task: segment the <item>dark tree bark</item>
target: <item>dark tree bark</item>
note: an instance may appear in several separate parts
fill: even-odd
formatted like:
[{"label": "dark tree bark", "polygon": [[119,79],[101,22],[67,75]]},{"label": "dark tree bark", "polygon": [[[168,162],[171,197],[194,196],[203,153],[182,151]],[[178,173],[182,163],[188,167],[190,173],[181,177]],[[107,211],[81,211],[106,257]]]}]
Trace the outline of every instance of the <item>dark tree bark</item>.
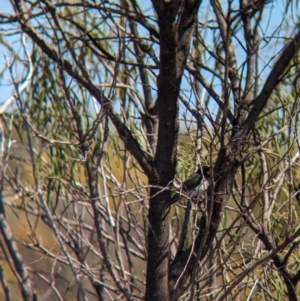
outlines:
[{"label": "dark tree bark", "polygon": [[148,247],[146,300],[169,300],[169,282],[168,278],[169,266],[169,209],[167,205],[170,202],[171,194],[170,190],[165,190],[166,187],[170,186],[175,175],[178,133],[179,128],[178,119],[178,99],[183,71],[185,67],[192,35],[194,30],[196,15],[201,1],[190,1],[186,2],[178,1],[163,2],[154,0],[153,3],[158,17],[160,40],[160,65],[159,74],[157,80],[158,96],[157,100],[158,118],[158,132],[157,147],[154,160],[154,164],[156,171],[157,179],[149,178],[150,184],[158,187],[150,189],[149,216]]}]

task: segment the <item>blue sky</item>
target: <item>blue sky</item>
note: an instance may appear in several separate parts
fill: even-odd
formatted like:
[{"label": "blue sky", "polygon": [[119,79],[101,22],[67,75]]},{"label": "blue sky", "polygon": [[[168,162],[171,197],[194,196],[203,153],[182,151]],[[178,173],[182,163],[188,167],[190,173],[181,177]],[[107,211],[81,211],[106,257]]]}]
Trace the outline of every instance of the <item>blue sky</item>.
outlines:
[{"label": "blue sky", "polygon": [[[287,26],[287,24],[278,24],[282,20],[284,9],[283,2],[279,1],[273,1],[273,4],[269,4],[264,17],[262,32],[265,32],[265,36],[271,36],[276,28],[281,25],[283,30],[288,32],[293,30],[294,26]],[[3,77],[0,80],[0,103],[2,103],[12,94],[13,90],[10,77],[9,72],[5,72]],[[278,39],[278,40],[268,41],[275,46],[268,48],[265,59],[266,61],[282,47],[283,40]],[[8,60],[11,58],[9,52],[0,45],[0,70],[6,69],[5,56]],[[23,55],[23,50],[20,44],[18,36],[14,36],[7,39],[13,48],[21,55]],[[8,0],[2,0],[1,13],[11,13],[11,6]],[[239,46],[238,42],[234,41],[237,48],[238,60],[239,65],[243,63],[244,57],[244,52]],[[290,10],[293,17],[289,16],[289,22],[297,22],[296,18],[298,13],[296,9],[296,3]],[[24,71],[17,64],[15,72],[19,77],[17,80],[25,76]],[[200,17],[209,13],[205,8],[205,4],[206,0],[203,1],[202,8],[199,13]],[[188,96],[190,87],[187,82],[183,82],[183,88]],[[266,68],[261,75],[263,80],[270,70]],[[149,1],[145,1],[144,7],[150,7]],[[0,29],[3,30],[3,26],[1,25]],[[149,9],[146,13],[151,13]],[[262,64],[264,59],[263,57],[261,62]],[[207,39],[212,38],[208,36]],[[279,31],[275,32],[279,34]],[[298,19],[299,21],[299,14]]]}]

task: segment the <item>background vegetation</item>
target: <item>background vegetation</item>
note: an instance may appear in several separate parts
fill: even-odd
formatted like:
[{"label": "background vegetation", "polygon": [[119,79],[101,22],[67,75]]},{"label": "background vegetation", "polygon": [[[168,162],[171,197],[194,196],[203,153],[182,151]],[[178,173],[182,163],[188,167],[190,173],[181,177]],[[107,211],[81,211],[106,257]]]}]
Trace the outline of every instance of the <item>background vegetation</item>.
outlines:
[{"label": "background vegetation", "polygon": [[[4,99],[0,109],[0,257],[0,300],[156,300],[299,300],[300,263],[299,258],[299,133],[300,57],[299,0],[276,1],[158,0],[147,1],[125,0],[116,1],[68,0],[5,0],[7,12],[0,12],[1,88],[4,96],[11,87],[12,95]],[[194,203],[187,195],[172,205],[172,197],[180,185],[199,166],[210,165],[211,182],[205,196]]]}]

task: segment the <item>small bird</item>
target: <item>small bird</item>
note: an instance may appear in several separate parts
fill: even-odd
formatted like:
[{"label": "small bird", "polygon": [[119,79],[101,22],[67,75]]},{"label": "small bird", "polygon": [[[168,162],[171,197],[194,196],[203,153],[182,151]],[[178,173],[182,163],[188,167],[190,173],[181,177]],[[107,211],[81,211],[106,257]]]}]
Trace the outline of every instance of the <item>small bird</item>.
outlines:
[{"label": "small bird", "polygon": [[[196,173],[192,174],[182,185],[181,191],[188,196],[193,199],[197,199],[206,192],[207,189],[209,185],[210,179],[210,173],[209,175],[210,167],[208,166],[204,166],[201,168],[199,167]],[[177,193],[172,197],[171,204],[173,204],[179,200],[184,195]]]}]

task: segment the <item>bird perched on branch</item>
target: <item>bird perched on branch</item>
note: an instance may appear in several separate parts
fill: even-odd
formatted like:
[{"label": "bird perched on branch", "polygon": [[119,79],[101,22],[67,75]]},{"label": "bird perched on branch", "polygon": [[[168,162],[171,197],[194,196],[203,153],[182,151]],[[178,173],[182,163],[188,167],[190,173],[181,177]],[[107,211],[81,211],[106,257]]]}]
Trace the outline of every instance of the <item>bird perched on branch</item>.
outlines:
[{"label": "bird perched on branch", "polygon": [[185,196],[190,198],[193,199],[199,199],[206,191],[209,185],[210,181],[210,167],[208,166],[202,166],[202,169],[200,166],[197,171],[188,178],[182,185],[180,193],[178,192],[174,195],[171,201],[171,204],[173,204],[183,197]]}]

